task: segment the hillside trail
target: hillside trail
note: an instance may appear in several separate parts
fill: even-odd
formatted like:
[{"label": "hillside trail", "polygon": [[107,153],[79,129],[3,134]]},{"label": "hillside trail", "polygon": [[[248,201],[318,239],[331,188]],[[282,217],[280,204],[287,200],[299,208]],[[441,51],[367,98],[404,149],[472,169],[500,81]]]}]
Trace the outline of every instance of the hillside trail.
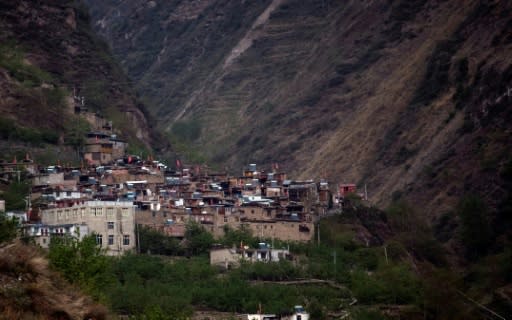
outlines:
[{"label": "hillside trail", "polygon": [[236,58],[237,58],[242,54],[251,46],[253,42],[259,35],[258,28],[266,23],[269,19],[274,10],[280,6],[285,0],[273,0],[272,2],[256,20],[246,34],[237,44],[231,51],[231,52],[226,59],[223,66],[223,70],[230,66]]},{"label": "hillside trail", "polygon": [[[249,48],[250,48],[253,42],[260,34],[259,27],[265,24],[269,19],[274,10],[287,0],[273,0],[265,10],[258,17],[245,35],[233,48],[230,53],[226,58],[222,67],[222,71],[226,70],[233,62]],[[212,82],[215,88],[218,84],[221,77],[222,79],[222,74],[214,70],[205,80],[199,88],[193,92],[181,111],[176,116],[173,122],[179,121],[183,117],[199,96],[201,96],[205,89],[212,88]]]}]

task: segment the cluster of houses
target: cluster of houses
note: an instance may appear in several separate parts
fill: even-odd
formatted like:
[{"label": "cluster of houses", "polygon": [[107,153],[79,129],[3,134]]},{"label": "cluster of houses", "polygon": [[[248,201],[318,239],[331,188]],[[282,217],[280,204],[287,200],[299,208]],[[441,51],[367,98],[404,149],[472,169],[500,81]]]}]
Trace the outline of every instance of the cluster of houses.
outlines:
[{"label": "cluster of houses", "polygon": [[277,239],[295,241],[310,241],[314,237],[315,223],[335,202],[327,182],[299,181],[288,179],[285,173],[260,171],[253,163],[239,176],[229,176],[225,173],[209,172],[199,167],[170,169],[159,161],[143,160],[136,156],[124,156],[108,164],[93,165],[82,168],[71,168],[56,166],[41,168],[30,162],[16,164],[17,170],[25,170],[33,176],[30,196],[27,200],[27,211],[22,218],[26,235],[31,236],[43,247],[48,246],[51,235],[78,235],[82,237],[92,233],[96,234],[98,244],[114,255],[136,248],[136,226],[148,226],[171,237],[184,238],[187,221],[195,221],[216,237],[223,236],[227,226],[233,229],[244,227],[250,229],[254,235],[262,239]]},{"label": "cluster of houses", "polygon": [[[137,227],[147,226],[172,237],[183,238],[188,221],[195,221],[216,237],[223,236],[227,226],[233,229],[244,227],[250,229],[254,235],[262,239],[276,239],[294,241],[309,241],[314,238],[316,220],[322,216],[348,192],[355,192],[355,185],[341,185],[333,195],[326,181],[299,181],[289,179],[284,172],[273,170],[261,170],[251,163],[240,176],[231,176],[222,172],[214,172],[198,166],[185,167],[178,161],[172,170],[163,163],[149,158],[145,159],[125,153],[127,144],[113,135],[111,123],[97,118],[92,119],[98,124],[87,135],[83,152],[84,165],[77,168],[56,165],[42,168],[29,160],[16,163],[0,163],[3,174],[15,174],[25,170],[32,178],[31,194],[27,199],[27,211],[20,214],[24,232],[42,246],[47,247],[52,236],[71,235],[82,237],[94,233],[98,244],[104,248],[108,254],[115,255],[137,248]],[[79,103],[74,111],[83,113]],[[264,257],[272,258],[270,253]]]}]

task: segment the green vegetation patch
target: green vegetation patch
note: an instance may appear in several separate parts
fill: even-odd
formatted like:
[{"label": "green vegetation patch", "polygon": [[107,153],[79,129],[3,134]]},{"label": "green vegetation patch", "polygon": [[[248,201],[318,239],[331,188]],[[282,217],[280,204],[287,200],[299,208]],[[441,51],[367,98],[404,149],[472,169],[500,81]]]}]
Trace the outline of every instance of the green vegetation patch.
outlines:
[{"label": "green vegetation patch", "polygon": [[22,127],[20,126],[10,119],[0,117],[0,139],[7,140],[14,140],[26,142],[38,146],[43,143],[58,144],[58,134],[54,130],[48,129],[39,129],[28,127]]},{"label": "green vegetation patch", "polygon": [[5,43],[0,45],[0,67],[6,69],[12,77],[21,83],[26,87],[37,87],[45,83],[51,82],[52,78],[51,75],[37,67],[29,64],[24,59],[24,54],[19,47],[16,46],[12,43]]},{"label": "green vegetation patch", "polygon": [[178,139],[190,142],[192,142],[196,140],[200,137],[201,133],[201,123],[197,120],[187,120],[183,121],[178,121],[174,123],[171,130],[172,134],[176,136]]}]

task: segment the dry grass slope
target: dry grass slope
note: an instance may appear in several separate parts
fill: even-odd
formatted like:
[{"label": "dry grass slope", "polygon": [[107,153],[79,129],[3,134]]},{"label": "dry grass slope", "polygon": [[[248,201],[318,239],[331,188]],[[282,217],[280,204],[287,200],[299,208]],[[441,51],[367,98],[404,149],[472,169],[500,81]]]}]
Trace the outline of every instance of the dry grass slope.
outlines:
[{"label": "dry grass slope", "polygon": [[35,320],[54,319],[68,320],[91,319],[101,320],[106,318],[107,312],[104,307],[93,302],[91,298],[84,295],[76,288],[70,285],[57,274],[48,268],[48,261],[37,248],[18,242],[3,245],[0,249],[0,319],[31,319]]}]

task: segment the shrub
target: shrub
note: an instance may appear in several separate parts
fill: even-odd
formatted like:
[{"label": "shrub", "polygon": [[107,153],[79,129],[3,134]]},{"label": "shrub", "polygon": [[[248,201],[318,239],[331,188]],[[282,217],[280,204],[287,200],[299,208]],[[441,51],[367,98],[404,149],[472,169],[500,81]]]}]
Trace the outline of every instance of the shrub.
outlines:
[{"label": "shrub", "polygon": [[238,246],[242,243],[249,246],[255,248],[258,244],[258,239],[253,236],[251,229],[242,224],[239,229],[235,229],[231,228],[226,224],[224,227],[224,237],[219,241],[223,244],[227,246]]},{"label": "shrub", "polygon": [[139,238],[140,244],[139,242],[140,253],[146,253],[168,255],[179,255],[183,254],[183,251],[179,244],[179,241],[175,238],[167,236],[151,228],[142,226],[143,227],[138,227]]},{"label": "shrub", "polygon": [[391,204],[386,210],[386,215],[391,227],[397,231],[401,232],[410,231],[412,227],[414,212],[412,208],[404,201],[400,200]]},{"label": "shrub", "polygon": [[186,225],[185,238],[187,241],[187,245],[188,249],[191,254],[195,255],[208,252],[214,242],[212,234],[207,231],[199,224],[190,220]]},{"label": "shrub", "polygon": [[488,252],[489,246],[492,243],[493,235],[489,219],[489,212],[487,206],[482,199],[477,196],[471,195],[462,197],[459,202],[456,208],[456,212],[460,219],[460,237],[466,248],[466,257],[471,260],[475,260]]},{"label": "shrub", "polygon": [[18,182],[11,182],[8,187],[4,192],[1,197],[1,198],[5,200],[6,204],[6,210],[22,210],[26,208],[26,204],[25,200],[28,194],[30,188],[29,184],[25,181]]},{"label": "shrub", "polygon": [[195,120],[190,120],[188,121],[178,121],[173,124],[171,131],[177,138],[187,141],[191,142],[196,140],[200,137],[201,133],[201,125],[199,121]]},{"label": "shrub", "polygon": [[362,268],[366,270],[376,270],[378,265],[378,257],[373,249],[363,248],[360,249],[356,251],[355,252],[355,256],[357,260],[357,264]]},{"label": "shrub", "polygon": [[4,212],[0,212],[0,244],[11,240],[15,238],[17,234],[17,228],[18,224],[16,220],[7,216]]},{"label": "shrub", "polygon": [[112,280],[108,271],[110,268],[109,260],[103,253],[102,249],[96,245],[96,236],[93,234],[84,237],[81,241],[75,237],[71,236],[63,237],[56,236],[51,238],[49,249],[49,255],[50,265],[55,269],[61,272],[66,279],[72,283],[78,284],[82,288],[97,298],[103,297],[104,293],[102,289],[108,285]]}]

